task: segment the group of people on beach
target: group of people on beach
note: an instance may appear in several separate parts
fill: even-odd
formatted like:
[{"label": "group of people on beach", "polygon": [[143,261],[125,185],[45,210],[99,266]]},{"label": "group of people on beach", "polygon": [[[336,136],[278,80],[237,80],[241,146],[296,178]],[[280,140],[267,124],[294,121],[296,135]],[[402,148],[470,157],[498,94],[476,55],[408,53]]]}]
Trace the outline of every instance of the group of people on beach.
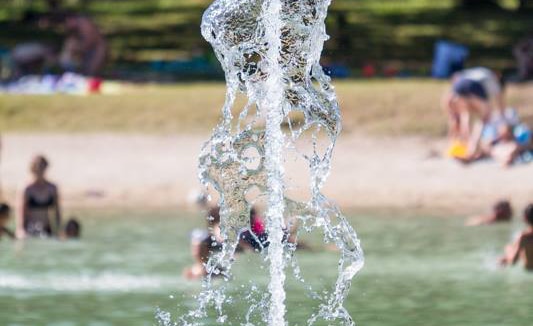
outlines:
[{"label": "group of people on beach", "polygon": [[10,52],[10,61],[12,65],[13,77],[17,78],[29,74],[41,74],[55,69],[66,72],[74,72],[89,76],[98,76],[105,64],[108,56],[108,46],[105,38],[94,20],[87,16],[72,12],[68,12],[58,8],[54,9],[51,8],[48,13],[42,14],[31,12],[26,13],[23,19],[25,24],[34,24],[38,29],[55,30],[64,35],[63,43],[60,49],[40,41],[25,42],[17,45]]},{"label": "group of people on beach", "polygon": [[0,201],[0,238],[6,236],[13,239],[24,239],[28,237],[54,237],[62,239],[70,239],[79,238],[81,233],[81,226],[78,220],[74,218],[70,218],[64,225],[62,221],[59,192],[57,186],[46,178],[46,174],[49,164],[47,159],[42,154],[34,157],[30,165],[30,169],[33,179],[25,188],[20,200],[18,211],[15,218],[16,231],[9,230],[7,226],[13,211],[10,205]]},{"label": "group of people on beach", "polygon": [[509,166],[520,160],[529,161],[533,160],[532,152],[533,150],[532,133],[529,127],[520,121],[517,111],[507,107],[505,97],[505,78],[499,76],[488,68],[478,67],[461,71],[453,75],[450,89],[445,95],[442,101],[442,105],[448,116],[448,133],[451,143],[448,151],[448,155],[464,163],[471,163],[487,157],[492,158],[504,166]]}]

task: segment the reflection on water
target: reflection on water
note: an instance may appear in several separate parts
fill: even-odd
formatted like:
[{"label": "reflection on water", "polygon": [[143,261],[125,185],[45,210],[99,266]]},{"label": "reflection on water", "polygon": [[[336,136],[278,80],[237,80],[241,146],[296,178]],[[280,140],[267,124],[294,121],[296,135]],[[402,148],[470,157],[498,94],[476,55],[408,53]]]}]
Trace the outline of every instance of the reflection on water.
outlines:
[{"label": "reflection on water", "polygon": [[82,274],[78,275],[72,275],[56,273],[42,276],[26,276],[0,273],[0,288],[6,290],[23,291],[47,291],[70,292],[84,292],[88,291],[101,292],[123,292],[143,290],[159,290],[170,286],[177,285],[175,277],[162,277],[140,276],[122,274],[106,273],[95,275]]}]

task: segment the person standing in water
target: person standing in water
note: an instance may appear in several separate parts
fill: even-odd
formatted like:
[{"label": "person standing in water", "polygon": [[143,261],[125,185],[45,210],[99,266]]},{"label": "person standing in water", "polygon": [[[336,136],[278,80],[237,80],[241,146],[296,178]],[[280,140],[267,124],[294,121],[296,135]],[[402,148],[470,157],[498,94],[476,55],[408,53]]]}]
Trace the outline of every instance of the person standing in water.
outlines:
[{"label": "person standing in water", "polygon": [[57,186],[46,179],[46,172],[49,165],[47,159],[43,156],[39,155],[34,158],[31,163],[30,169],[33,176],[33,180],[25,189],[21,200],[20,211],[17,217],[17,237],[22,238],[29,236],[37,237],[41,236],[57,236],[61,225],[61,216],[59,200],[59,194]]}]

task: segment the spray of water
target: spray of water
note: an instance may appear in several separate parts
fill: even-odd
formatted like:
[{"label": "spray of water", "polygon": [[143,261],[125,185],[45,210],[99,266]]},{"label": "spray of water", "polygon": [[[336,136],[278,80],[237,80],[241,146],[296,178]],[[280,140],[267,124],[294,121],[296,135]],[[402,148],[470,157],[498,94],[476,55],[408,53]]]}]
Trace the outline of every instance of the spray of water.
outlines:
[{"label": "spray of water", "polygon": [[[333,88],[318,62],[327,36],[324,23],[331,0],[216,0],[205,13],[202,22],[202,34],[212,46],[224,69],[227,83],[227,93],[222,120],[203,149],[200,158],[200,177],[204,184],[212,185],[220,194],[222,236],[225,240],[221,252],[210,259],[206,267],[208,274],[203,284],[203,290],[198,297],[199,307],[179,319],[179,325],[203,325],[209,306],[217,310],[219,323],[231,323],[224,312],[224,305],[236,303],[226,292],[227,282],[213,283],[213,276],[223,276],[226,281],[230,279],[235,250],[242,230],[249,229],[249,214],[253,202],[249,202],[246,195],[253,188],[258,189],[267,200],[267,229],[270,246],[265,250],[269,264],[270,280],[267,294],[261,296],[261,300],[252,304],[246,318],[250,326],[250,315],[258,313],[269,326],[287,325],[285,318],[285,266],[291,266],[295,277],[306,285],[293,254],[296,247],[287,243],[285,234],[290,220],[305,231],[321,230],[327,243],[334,243],[340,249],[339,276],[332,291],[318,293],[306,284],[309,295],[320,303],[309,316],[308,324],[312,325],[321,320],[336,322],[343,325],[353,325],[353,321],[343,305],[353,277],[363,267],[363,253],[357,236],[337,207],[320,192],[329,174],[334,145],[341,129],[339,107]],[[295,149],[296,142],[308,135],[313,144],[311,152],[300,153],[309,166],[311,195],[309,201],[299,202],[286,197],[284,181],[284,153]],[[233,117],[238,93],[247,96],[247,103],[238,116]],[[321,132],[326,134],[327,146],[323,151],[318,144]],[[303,114],[304,122],[298,124],[290,119],[293,113]],[[254,165],[250,164],[250,151],[254,152],[259,162]],[[171,325],[167,315],[161,316],[160,325]],[[286,122],[288,130],[281,128]]]}]

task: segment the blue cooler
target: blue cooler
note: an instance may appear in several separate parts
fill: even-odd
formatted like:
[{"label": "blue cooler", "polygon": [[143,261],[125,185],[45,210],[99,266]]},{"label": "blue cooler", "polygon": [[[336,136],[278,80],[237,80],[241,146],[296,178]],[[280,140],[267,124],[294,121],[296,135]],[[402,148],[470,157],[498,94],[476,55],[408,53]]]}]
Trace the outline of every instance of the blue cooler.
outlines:
[{"label": "blue cooler", "polygon": [[464,68],[464,64],[469,54],[468,48],[459,44],[447,41],[439,41],[435,44],[434,57],[432,71],[432,76],[435,78],[445,79],[450,77],[454,73],[463,69]]}]

